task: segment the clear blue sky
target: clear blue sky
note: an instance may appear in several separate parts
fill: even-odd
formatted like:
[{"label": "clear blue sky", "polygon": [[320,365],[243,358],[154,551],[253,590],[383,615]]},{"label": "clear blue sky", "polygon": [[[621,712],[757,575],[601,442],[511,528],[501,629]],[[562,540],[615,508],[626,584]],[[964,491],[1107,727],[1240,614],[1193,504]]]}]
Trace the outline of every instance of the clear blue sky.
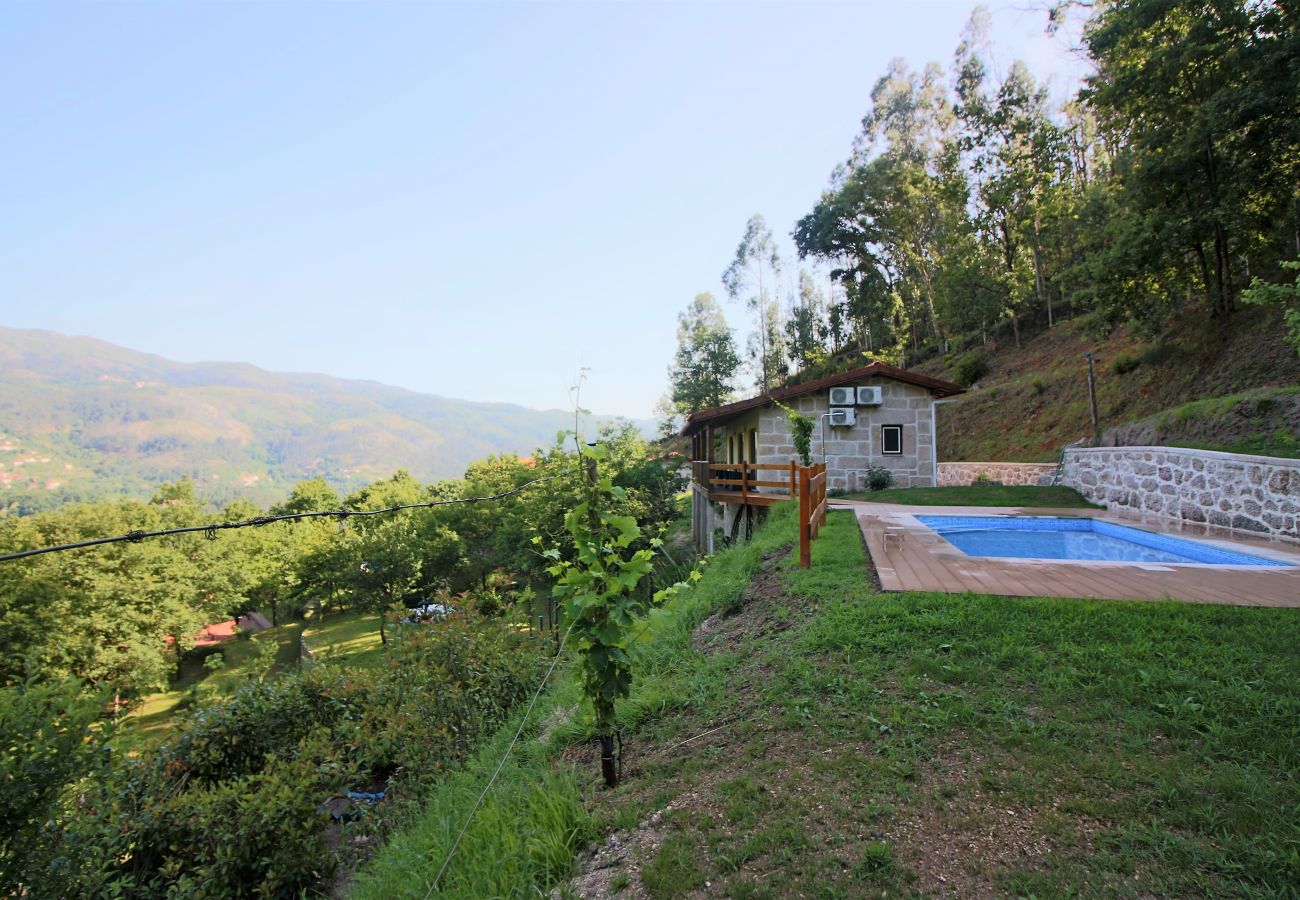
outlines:
[{"label": "clear blue sky", "polygon": [[[911,2],[822,5],[284,3],[262,4],[5,4],[0,25],[0,323],[91,336],[185,361],[240,360],[267,368],[370,379],[447,396],[563,408],[580,365],[592,369],[583,404],[598,412],[646,417],[665,388],[678,311],[700,290],[722,295],[719,281],[751,213],[761,212],[781,236],[815,203],[833,167],[848,155],[872,86],[892,57],[948,65],[973,3]],[[1022,55],[1039,75],[1072,71],[1062,47],[1042,36],[1043,16],[993,4],[995,38],[1006,60]],[[728,307],[731,324],[744,325],[743,309]]]}]

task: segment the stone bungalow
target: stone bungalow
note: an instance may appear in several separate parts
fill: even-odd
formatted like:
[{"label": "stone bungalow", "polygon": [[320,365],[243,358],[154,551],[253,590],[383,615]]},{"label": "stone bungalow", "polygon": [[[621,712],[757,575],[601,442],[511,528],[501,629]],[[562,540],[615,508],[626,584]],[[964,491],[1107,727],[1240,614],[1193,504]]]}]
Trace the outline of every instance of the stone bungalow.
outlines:
[{"label": "stone bungalow", "polygon": [[[692,437],[693,483],[693,508],[713,503],[724,504],[723,528],[729,528],[740,510],[740,498],[713,489],[708,474],[720,465],[758,464],[787,466],[796,459],[784,405],[816,420],[812,438],[813,462],[826,462],[829,491],[842,492],[863,490],[865,469],[880,465],[892,471],[896,487],[934,486],[938,484],[934,401],[964,392],[958,384],[879,363],[781,389],[730,404],[699,411],[688,416],[681,434]],[[700,511],[695,517],[697,540],[713,530],[712,516]],[[772,498],[789,495],[788,488],[769,486],[756,489]],[[781,480],[778,473],[763,473],[759,480]]]}]

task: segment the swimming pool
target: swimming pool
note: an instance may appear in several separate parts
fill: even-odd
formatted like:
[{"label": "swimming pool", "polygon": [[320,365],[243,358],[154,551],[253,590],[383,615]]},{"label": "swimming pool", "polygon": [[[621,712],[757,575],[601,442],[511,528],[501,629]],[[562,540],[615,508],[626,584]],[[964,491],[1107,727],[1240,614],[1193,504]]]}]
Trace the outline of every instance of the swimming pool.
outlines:
[{"label": "swimming pool", "polygon": [[1007,557],[1011,558],[1250,566],[1257,567],[1288,567],[1287,563],[1222,549],[1186,539],[1163,535],[1089,518],[998,516],[955,516],[922,515],[915,517],[968,556]]}]

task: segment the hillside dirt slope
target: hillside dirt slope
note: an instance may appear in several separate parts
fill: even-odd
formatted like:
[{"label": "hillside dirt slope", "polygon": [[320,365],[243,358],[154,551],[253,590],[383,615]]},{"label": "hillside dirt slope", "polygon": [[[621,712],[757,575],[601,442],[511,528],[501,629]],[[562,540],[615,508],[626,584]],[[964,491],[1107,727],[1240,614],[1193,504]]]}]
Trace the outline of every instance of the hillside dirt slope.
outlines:
[{"label": "hillside dirt slope", "polygon": [[[937,408],[940,460],[1053,461],[1063,446],[1091,435],[1084,352],[1093,352],[1102,432],[1189,403],[1262,388],[1300,385],[1300,355],[1282,340],[1281,313],[1277,308],[1246,307],[1226,322],[1210,320],[1193,311],[1155,339],[1146,340],[1124,327],[1100,337],[1090,333],[1087,318],[1061,324],[1025,342],[1019,351],[1007,340],[991,350],[990,369],[967,393]],[[1288,403],[1277,403],[1262,411],[1253,407],[1249,414],[1206,415],[1184,443],[1195,446],[1236,447],[1288,427]],[[953,378],[952,364],[936,359],[915,366],[921,372]]]}]

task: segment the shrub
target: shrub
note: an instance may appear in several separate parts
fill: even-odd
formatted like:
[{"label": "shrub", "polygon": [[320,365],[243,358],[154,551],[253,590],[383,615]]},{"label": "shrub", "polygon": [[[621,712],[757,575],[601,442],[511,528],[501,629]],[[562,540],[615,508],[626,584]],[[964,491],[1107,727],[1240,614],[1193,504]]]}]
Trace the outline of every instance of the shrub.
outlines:
[{"label": "shrub", "polygon": [[[325,843],[328,819],[321,805],[338,791],[394,783],[404,792],[437,779],[461,760],[536,686],[546,659],[537,640],[495,619],[483,619],[464,612],[438,622],[401,629],[378,669],[351,669],[324,665],[265,683],[247,685],[223,704],[200,708],[187,718],[177,739],[136,760],[122,760],[105,779],[85,788],[48,830],[46,860],[28,879],[51,896],[199,894],[203,896],[298,896],[329,875],[337,862]],[[382,818],[386,809],[377,807],[372,816]]]},{"label": "shrub", "polygon": [[1031,378],[1029,383],[1035,394],[1043,394],[1047,385],[1046,380],[1042,375],[1034,375]]},{"label": "shrub", "polygon": [[30,857],[39,852],[41,826],[55,815],[61,794],[71,785],[99,771],[105,758],[101,747],[107,732],[92,727],[103,707],[102,701],[84,694],[76,680],[48,683],[29,681],[0,688],[0,783],[5,801],[0,806],[0,891],[6,896],[25,896],[30,892],[32,879],[27,875]]},{"label": "shrub", "polygon": [[953,375],[955,380],[964,387],[969,387],[989,372],[991,365],[991,355],[985,350],[974,350],[962,355],[953,366]]},{"label": "shrub", "polygon": [[887,468],[883,466],[868,466],[863,473],[863,477],[871,491],[883,490],[893,484],[894,480],[892,472]]},{"label": "shrub", "polygon": [[1118,375],[1123,375],[1135,370],[1142,365],[1143,360],[1140,356],[1129,354],[1120,354],[1113,359],[1110,368],[1113,374]]}]

